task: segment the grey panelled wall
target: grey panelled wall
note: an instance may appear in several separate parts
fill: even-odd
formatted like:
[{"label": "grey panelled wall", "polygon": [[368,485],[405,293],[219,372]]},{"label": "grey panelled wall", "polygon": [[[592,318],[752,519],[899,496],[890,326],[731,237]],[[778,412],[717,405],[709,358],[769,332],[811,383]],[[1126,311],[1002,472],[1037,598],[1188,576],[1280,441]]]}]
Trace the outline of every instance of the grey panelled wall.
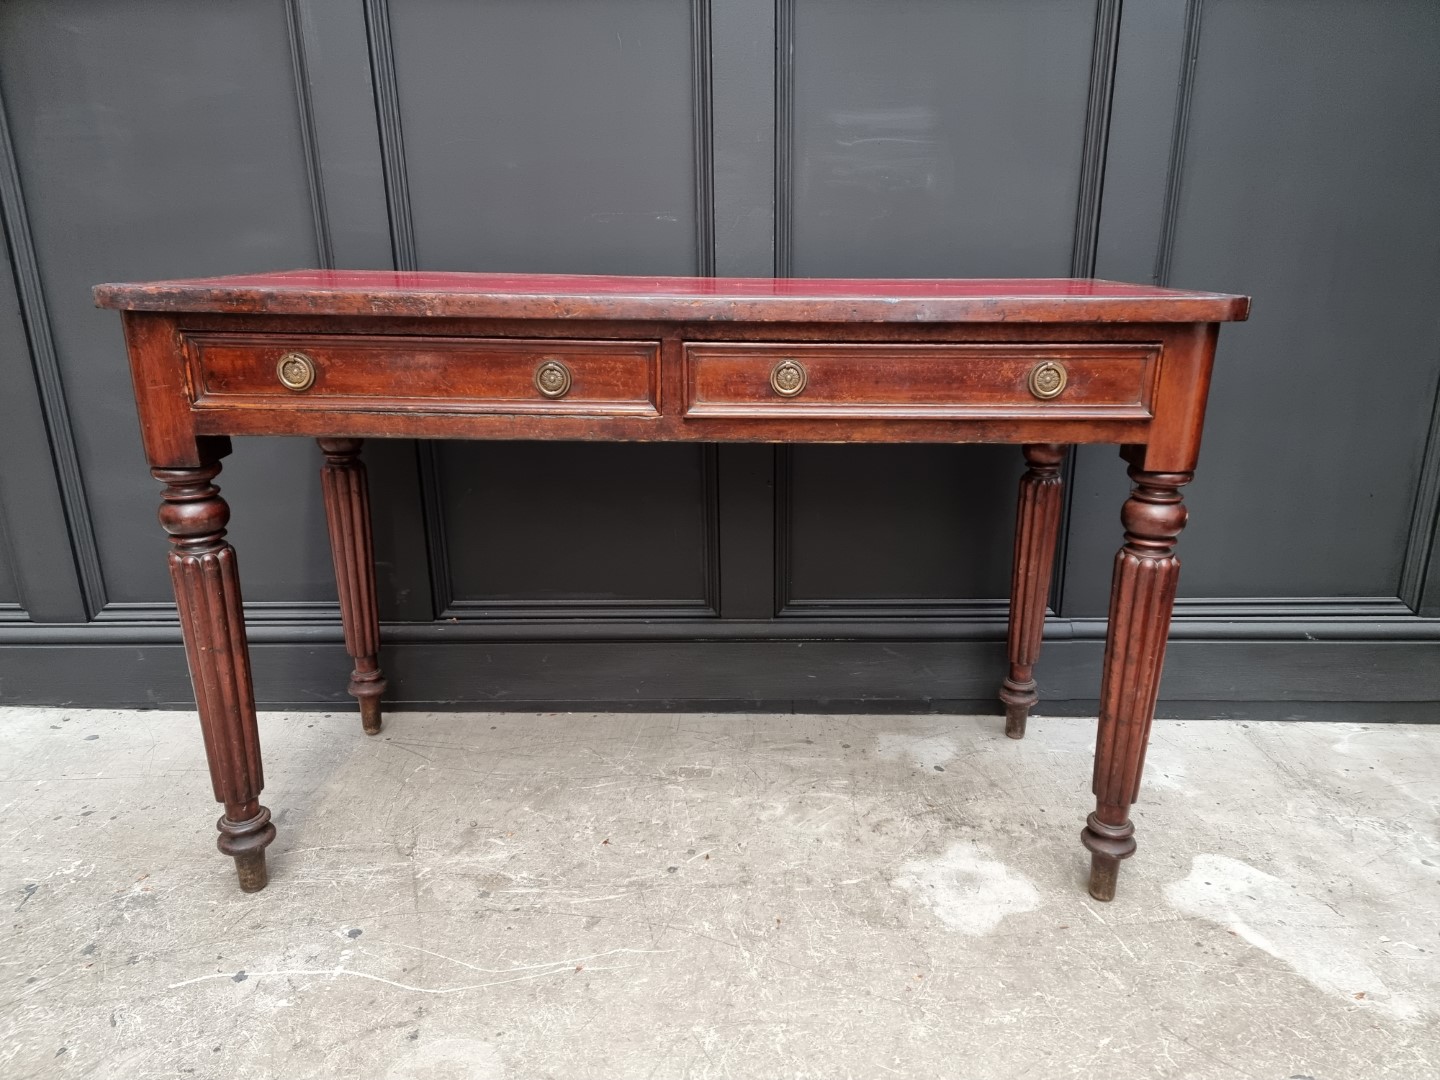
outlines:
[{"label": "grey panelled wall", "polygon": [[[0,7],[0,456],[0,701],[179,705],[190,698],[116,318],[89,306],[93,282],[317,265],[593,272],[923,276],[1088,274],[1254,293],[1252,321],[1226,329],[1183,556],[1185,567],[1164,693],[1167,711],[1187,715],[1433,717],[1440,711],[1440,318],[1440,7],[1430,0],[726,0],[362,0],[240,0],[227,4],[11,0]],[[369,447],[388,673],[397,700],[509,706],[959,708],[990,698],[999,679],[1018,451],[991,447],[544,446],[372,442]],[[250,604],[258,696],[269,704],[338,704],[346,681],[312,444],[299,440],[239,440],[223,475]],[[1092,708],[1124,470],[1112,449],[1075,453],[1042,677],[1042,712]]]},{"label": "grey panelled wall", "polygon": [[[1352,611],[1363,603],[1407,617],[1418,602],[1419,567],[1434,548],[1435,405],[1440,362],[1440,201],[1434,181],[1440,174],[1440,5],[1394,0],[1360,6],[1340,0],[1304,4],[1206,0],[1189,34],[1194,76],[1183,88],[1186,123],[1171,145],[1169,208],[1154,271],[1171,282],[1219,279],[1258,298],[1251,321],[1226,333],[1211,397],[1211,422],[1197,482],[1188,495],[1193,515],[1183,543],[1182,601],[1204,606],[1217,598],[1244,598],[1284,610],[1298,597]],[[1069,597],[1078,613],[1104,614],[1102,583],[1087,581]],[[1113,538],[1093,528],[1086,531],[1082,558],[1099,557]]]},{"label": "grey panelled wall", "polygon": [[[89,602],[105,616],[168,601],[170,585],[163,559],[156,560],[153,482],[142,467],[128,374],[116,356],[116,321],[88,305],[86,291],[100,277],[186,275],[233,267],[309,264],[317,255],[282,3],[259,0],[223,5],[57,2],[6,4],[0,14],[0,93],[3,97],[31,251],[11,237],[11,261],[23,292],[32,291],[43,324],[28,326],[32,340],[48,336],[67,412],[61,416],[79,468],[61,478],[89,524],[83,533],[70,521],[77,558],[89,567]],[[317,479],[304,446],[259,441],[237,456],[226,487],[247,505],[232,531],[257,571],[245,581],[249,600],[311,601],[333,596]]]},{"label": "grey panelled wall", "polygon": [[[1297,19],[1282,4],[1210,4],[1200,41],[1201,58],[1230,57],[1225,79],[1200,68],[1194,89],[1187,157],[1249,162],[1244,176],[1218,169],[1196,170],[1177,203],[1172,278],[1224,275],[1267,299],[1255,322],[1237,337],[1215,384],[1214,408],[1226,420],[1205,459],[1217,482],[1198,490],[1194,505],[1199,541],[1213,546],[1255,522],[1267,536],[1306,536],[1303,558],[1270,544],[1240,560],[1213,560],[1190,575],[1186,596],[1397,596],[1440,367],[1440,200],[1432,195],[1440,172],[1440,40],[1440,6],[1389,2],[1359,5],[1330,0]],[[1288,498],[1278,501],[1259,484],[1242,484],[1246,461],[1265,460],[1284,475]],[[1315,57],[1325,58],[1326,77],[1299,89],[1285,75]],[[1229,120],[1247,100],[1266,103],[1243,128]],[[1289,404],[1267,424],[1265,403]],[[1431,197],[1416,199],[1416,183],[1431,187]]]}]

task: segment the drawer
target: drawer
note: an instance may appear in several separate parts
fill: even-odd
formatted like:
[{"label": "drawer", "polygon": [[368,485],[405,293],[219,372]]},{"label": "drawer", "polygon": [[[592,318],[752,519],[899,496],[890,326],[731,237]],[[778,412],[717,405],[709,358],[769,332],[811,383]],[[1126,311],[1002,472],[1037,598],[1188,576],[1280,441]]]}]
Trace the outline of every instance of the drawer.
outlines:
[{"label": "drawer", "polygon": [[615,341],[585,342],[544,339],[483,339],[399,336],[243,334],[189,333],[186,338],[196,408],[283,404],[287,408],[385,408],[502,413],[658,415],[659,346],[657,342]]},{"label": "drawer", "polygon": [[853,344],[840,345],[691,343],[685,347],[687,417],[779,417],[922,418],[929,419],[1055,415],[1065,417],[1148,418],[1160,346],[1150,344],[1004,344],[932,345]]}]

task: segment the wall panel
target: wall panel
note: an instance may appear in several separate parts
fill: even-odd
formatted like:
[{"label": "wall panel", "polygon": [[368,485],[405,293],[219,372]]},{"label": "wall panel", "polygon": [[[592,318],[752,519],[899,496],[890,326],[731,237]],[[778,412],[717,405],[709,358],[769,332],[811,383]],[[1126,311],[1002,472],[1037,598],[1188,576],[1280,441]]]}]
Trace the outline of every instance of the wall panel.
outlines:
[{"label": "wall panel", "polygon": [[1176,221],[1170,279],[1203,287],[1215,282],[1258,297],[1250,322],[1223,335],[1200,482],[1192,498],[1194,524],[1184,540],[1189,557],[1181,593],[1187,596],[1396,596],[1437,381],[1440,331],[1434,308],[1440,293],[1440,213],[1440,128],[1433,111],[1440,80],[1440,7],[1422,0],[1395,0],[1361,6],[1339,0],[1274,3],[1215,0],[1205,3]]},{"label": "wall panel", "polygon": [[[706,6],[633,0],[568,0],[532,5],[496,0],[479,4],[431,3],[392,5],[388,12],[406,189],[416,264],[427,269],[686,274],[714,265],[709,178],[708,90],[695,80],[709,65],[694,45],[707,40]],[[434,452],[443,529],[430,528],[432,559],[441,567],[436,606],[477,616],[515,614],[517,604],[537,613],[682,605],[701,615],[712,610],[708,499],[701,451],[675,447],[510,446],[445,444]]]},{"label": "wall panel", "polygon": [[11,566],[12,558],[9,549],[9,540],[4,528],[4,522],[0,519],[0,618],[13,617],[22,614],[19,593]]},{"label": "wall panel", "polygon": [[628,616],[657,612],[703,616],[714,614],[716,576],[713,492],[713,449],[692,445],[597,444],[580,450],[571,445],[479,442],[446,444],[440,472],[439,506],[443,508],[442,541],[448,564],[448,609],[464,614],[564,616],[578,614]]},{"label": "wall panel", "polygon": [[391,5],[390,20],[417,256],[425,269],[503,270],[549,272],[683,274],[697,270],[695,152],[691,5],[630,0],[555,0],[529,5],[508,0],[462,3],[429,1]]},{"label": "wall panel", "polygon": [[[886,4],[794,0],[791,34],[793,58],[781,74],[792,83],[781,96],[789,137],[780,152],[790,181],[777,189],[779,228],[787,233],[789,270],[797,276],[1065,276],[1074,256],[1095,23],[1106,6],[1083,0],[953,3],[917,0]],[[791,457],[789,531],[781,534],[783,594],[805,604],[890,600],[892,609],[922,616],[935,607],[1008,594],[1008,527],[1020,465],[1017,448],[889,448],[798,448]]]},{"label": "wall panel", "polygon": [[[238,0],[221,4],[9,0],[0,10],[0,533],[0,700],[108,705],[183,701],[188,696],[150,481],[141,458],[118,319],[89,305],[94,282],[317,265],[592,272],[922,276],[1094,274],[1256,294],[1253,321],[1226,329],[1188,531],[1167,698],[1187,715],[1339,716],[1364,701],[1370,717],[1418,718],[1439,698],[1440,522],[1440,247],[1440,9],[1430,0],[888,0],[474,0]],[[988,447],[438,445],[382,440],[368,444],[388,673],[404,702],[887,708],[973,707],[999,679],[1018,450]],[[260,699],[288,704],[344,700],[344,673],[313,443],[244,439],[222,475],[252,618]],[[1091,711],[1125,470],[1112,448],[1083,448],[1075,455],[1042,689],[1051,710]]]},{"label": "wall panel", "polygon": [[781,596],[788,614],[856,614],[888,607],[912,615],[933,615],[983,597],[1002,604],[1009,591],[1011,548],[1009,530],[994,525],[1013,517],[1018,479],[1023,469],[1018,449],[994,447],[900,445],[892,446],[798,446],[786,452],[782,499],[789,515],[782,523],[781,546],[788,554],[787,587]]},{"label": "wall panel", "polygon": [[798,276],[1062,276],[1070,271],[1096,4],[1086,0],[982,1],[959,4],[928,0],[875,4],[860,0],[795,0],[793,113],[792,272]]},{"label": "wall panel", "polygon": [[[260,0],[222,5],[55,2],[7,4],[0,41],[0,90],[6,103],[23,194],[103,574],[106,599],[117,604],[168,602],[169,584],[154,515],[159,490],[144,470],[124,353],[115,315],[92,308],[89,289],[97,281],[246,271],[314,263],[316,252],[283,0]],[[333,594],[326,557],[309,539],[322,519],[315,505],[314,455],[294,443],[254,443],[236,456],[221,482],[236,507],[234,535],[253,574],[247,582],[248,600],[310,601]]]},{"label": "wall panel", "polygon": [[[1187,497],[1193,513],[1182,542],[1181,611],[1215,609],[1212,600],[1266,598],[1267,608],[1303,619],[1309,611],[1410,613],[1399,594],[1403,564],[1424,565],[1424,552],[1411,552],[1413,525],[1433,521],[1435,484],[1426,484],[1422,466],[1436,394],[1440,333],[1432,299],[1440,292],[1440,206],[1433,178],[1440,174],[1440,136],[1434,87],[1440,84],[1440,8],[1419,0],[1370,5],[1193,0],[1147,10],[1127,45],[1143,54],[1160,33],[1172,44],[1174,89],[1165,124],[1137,81],[1158,82],[1158,72],[1140,72],[1117,114],[1111,166],[1117,185],[1102,228],[1102,273],[1138,274],[1147,258],[1155,276],[1178,285],[1235,289],[1256,296],[1251,320],[1223,332],[1200,469]],[[1109,450],[1082,451],[1071,534],[1064,614],[1104,615],[1108,582],[1083,572],[1117,544],[1115,513],[1084,514],[1082,503],[1110,508],[1125,491],[1124,467]],[[1128,211],[1142,189],[1167,197],[1166,218],[1153,230],[1138,231]],[[1416,542],[1427,547],[1433,534],[1422,529]]]},{"label": "wall panel", "polygon": [[[47,435],[45,420],[12,265],[16,246],[7,223],[3,252],[11,258],[0,258],[0,562],[3,566],[0,604],[25,604],[25,613],[34,619],[85,619],[86,609],[74,558],[51,445]],[[0,164],[14,180],[13,157],[7,158],[0,142]],[[7,617],[16,618],[22,613],[12,607]],[[7,201],[5,221],[12,221]],[[5,128],[0,114],[0,133]]]}]

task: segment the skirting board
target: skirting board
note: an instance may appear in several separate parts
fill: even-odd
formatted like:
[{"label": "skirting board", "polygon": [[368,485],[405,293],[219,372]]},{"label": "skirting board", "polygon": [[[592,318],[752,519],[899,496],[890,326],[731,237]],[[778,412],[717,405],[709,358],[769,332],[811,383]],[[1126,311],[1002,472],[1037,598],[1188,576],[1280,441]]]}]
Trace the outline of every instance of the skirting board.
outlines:
[{"label": "skirting board", "polygon": [[[691,641],[439,642],[393,643],[382,648],[389,708],[402,709],[513,710],[653,710],[821,712],[990,712],[1005,667],[1003,643],[982,641]],[[1170,643],[1159,715],[1200,718],[1383,721],[1440,721],[1440,650],[1434,642],[1362,641],[1180,641]],[[0,704],[116,708],[194,708],[182,647],[163,643],[97,644],[11,644],[0,647]],[[305,642],[251,644],[256,693],[261,708],[347,708],[353,705],[344,690],[351,664],[339,644]],[[1100,641],[1047,641],[1037,673],[1042,695],[1037,715],[1094,715],[1103,646]]]}]

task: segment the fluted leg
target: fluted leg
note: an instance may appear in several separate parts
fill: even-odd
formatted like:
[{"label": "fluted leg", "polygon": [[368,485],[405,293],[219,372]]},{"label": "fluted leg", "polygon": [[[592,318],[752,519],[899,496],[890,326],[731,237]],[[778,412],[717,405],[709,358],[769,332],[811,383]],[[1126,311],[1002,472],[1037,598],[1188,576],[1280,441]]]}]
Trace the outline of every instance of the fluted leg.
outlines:
[{"label": "fluted leg", "polygon": [[213,481],[222,468],[217,460],[198,467],[156,468],[151,473],[165,485],[159,518],[172,543],[169,562],[215,797],[224,807],[216,846],[234,858],[242,891],[255,892],[267,884],[265,849],[276,836],[269,810],[259,803],[263,774],[235,549],[224,539],[230,512]]},{"label": "fluted leg", "polygon": [[381,731],[381,698],[387,684],[378,665],[379,629],[374,558],[366,469],[359,456],[364,440],[348,438],[322,438],[317,441],[325,455],[322,482],[347,651],[355,664],[347,691],[358,699],[364,731],[372,735]]},{"label": "fluted leg", "polygon": [[1053,444],[1030,444],[1022,447],[1028,467],[1021,481],[1017,514],[1008,639],[1009,672],[998,695],[1006,710],[1006,735],[1017,740],[1024,735],[1029,711],[1039,699],[1033,672],[1042,641],[1049,586],[1052,575],[1064,485],[1059,471],[1067,448]]},{"label": "fluted leg", "polygon": [[1174,544],[1188,517],[1179,488],[1190,481],[1193,474],[1147,472],[1133,466],[1129,472],[1135,486],[1121,513],[1126,539],[1115,560],[1104,664],[1093,788],[1097,809],[1089,815],[1081,840],[1092,853],[1090,894],[1105,902],[1114,898],[1119,863],[1137,849],[1128,810],[1137,799],[1145,752],[1156,701],[1179,572]]}]

